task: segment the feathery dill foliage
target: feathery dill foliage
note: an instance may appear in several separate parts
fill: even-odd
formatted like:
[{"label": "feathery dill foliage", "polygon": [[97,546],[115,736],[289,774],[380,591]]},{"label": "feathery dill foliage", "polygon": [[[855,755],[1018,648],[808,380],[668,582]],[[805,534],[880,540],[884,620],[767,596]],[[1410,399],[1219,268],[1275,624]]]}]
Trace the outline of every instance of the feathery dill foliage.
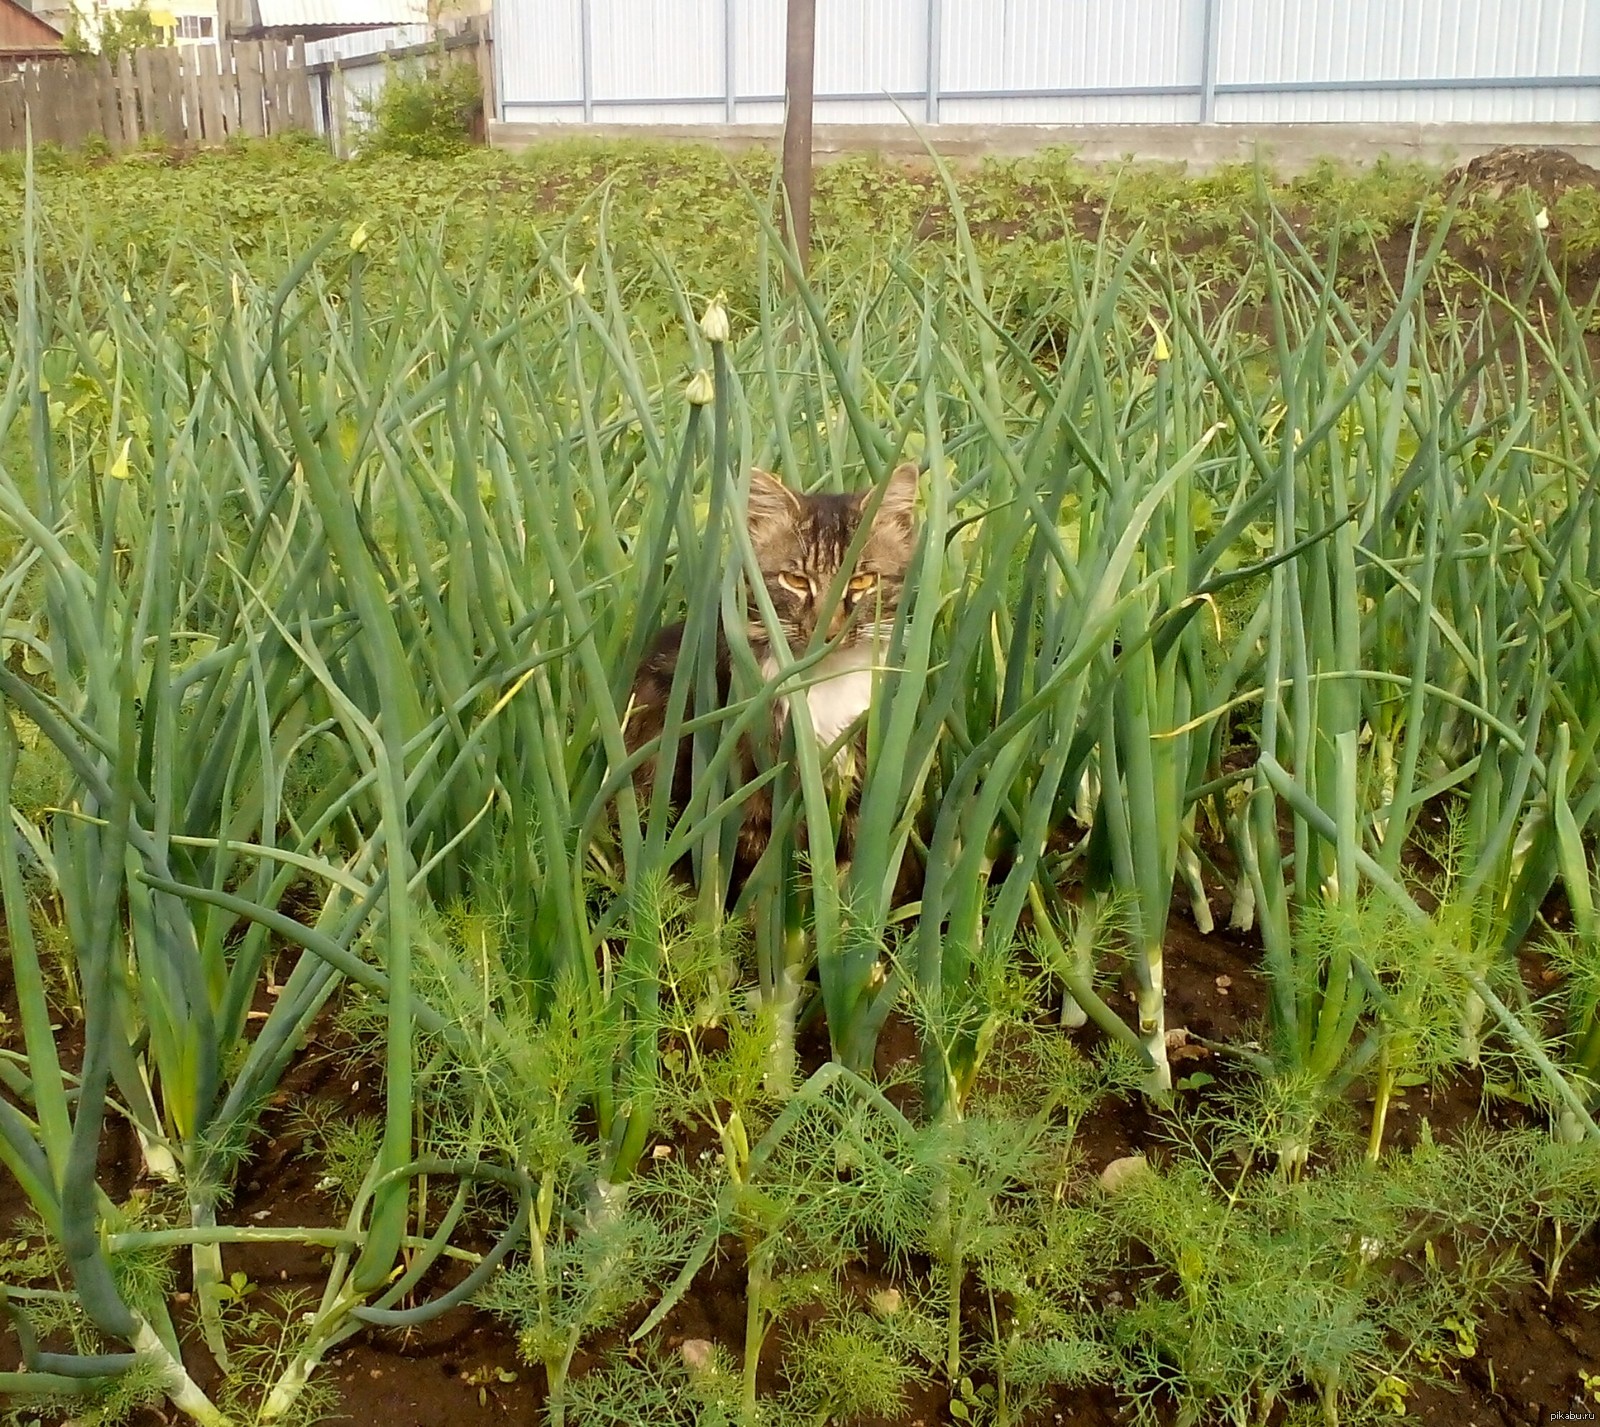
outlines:
[{"label": "feathery dill foliage", "polygon": [[1123,1386],[1148,1421],[1170,1402],[1186,1422],[1217,1412],[1229,1420],[1253,1420],[1309,1390],[1331,1422],[1379,1420],[1389,1412],[1394,1383],[1440,1376],[1446,1363],[1469,1353],[1472,1326],[1508,1288],[1527,1278],[1524,1262],[1508,1246],[1537,1219],[1521,1192],[1525,1146],[1485,1136],[1451,1148],[1425,1140],[1419,1151],[1379,1173],[1352,1156],[1297,1184],[1264,1175],[1225,1177],[1199,1157],[1188,1156],[1167,1171],[1136,1175],[1106,1203],[1113,1226],[1152,1256],[1133,1302],[1109,1317],[1108,1330]]}]

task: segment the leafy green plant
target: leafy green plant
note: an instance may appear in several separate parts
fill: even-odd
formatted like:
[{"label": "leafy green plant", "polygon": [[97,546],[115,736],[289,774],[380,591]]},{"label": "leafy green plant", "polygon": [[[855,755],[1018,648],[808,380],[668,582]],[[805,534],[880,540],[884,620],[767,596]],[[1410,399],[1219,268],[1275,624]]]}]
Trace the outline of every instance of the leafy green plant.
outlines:
[{"label": "leafy green plant", "polygon": [[103,56],[115,64],[123,53],[159,46],[170,41],[170,31],[156,24],[147,3],[115,8],[96,8],[95,33],[92,38],[86,34],[76,8],[72,10],[63,43],[69,54],[93,54]]},{"label": "leafy green plant", "polygon": [[300,1107],[292,1126],[304,1136],[299,1156],[314,1160],[323,1172],[317,1187],[332,1194],[346,1207],[353,1200],[375,1159],[382,1140],[382,1123],[372,1115],[351,1114],[321,1100],[311,1099]]},{"label": "leafy green plant", "polygon": [[[1403,1390],[1404,1373],[1427,1376],[1441,1361],[1460,1354],[1486,1304],[1521,1276],[1512,1258],[1483,1244],[1482,1234],[1522,1222],[1513,1157],[1482,1143],[1454,1151],[1428,1142],[1402,1166],[1376,1176],[1356,1158],[1294,1184],[1277,1175],[1227,1174],[1198,1154],[1129,1178],[1105,1200],[1112,1222],[1154,1256],[1133,1303],[1110,1318],[1108,1327],[1124,1388],[1147,1421],[1169,1403],[1182,1423],[1215,1415],[1240,1423],[1259,1420],[1302,1389],[1314,1393],[1326,1422],[1356,1422],[1383,1412]],[[1453,1259],[1438,1251],[1441,1243],[1454,1245]]]},{"label": "leafy green plant", "polygon": [[472,140],[474,126],[482,112],[483,101],[480,76],[474,64],[442,56],[437,63],[420,64],[389,63],[382,88],[374,99],[364,102],[364,126],[360,145],[362,154],[392,154],[414,159],[445,159],[464,150]]}]

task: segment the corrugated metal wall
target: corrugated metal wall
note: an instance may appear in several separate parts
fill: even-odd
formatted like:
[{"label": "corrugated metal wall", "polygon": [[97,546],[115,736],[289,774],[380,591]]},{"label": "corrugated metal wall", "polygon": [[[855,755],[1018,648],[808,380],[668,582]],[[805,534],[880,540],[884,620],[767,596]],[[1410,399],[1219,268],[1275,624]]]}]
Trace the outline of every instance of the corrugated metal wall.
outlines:
[{"label": "corrugated metal wall", "polygon": [[[1600,0],[817,0],[817,122],[893,122],[904,112],[918,122],[1451,121],[1600,121]],[[501,117],[509,120],[772,123],[782,119],[785,0],[494,0]]]}]

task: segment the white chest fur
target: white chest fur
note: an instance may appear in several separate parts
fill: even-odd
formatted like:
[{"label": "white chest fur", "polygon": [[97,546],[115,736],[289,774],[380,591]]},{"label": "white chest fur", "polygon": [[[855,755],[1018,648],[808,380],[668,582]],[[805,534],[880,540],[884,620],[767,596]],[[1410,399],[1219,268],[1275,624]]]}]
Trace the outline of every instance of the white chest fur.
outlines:
[{"label": "white chest fur", "polygon": [[[775,719],[780,732],[787,720],[791,699],[803,699],[818,743],[825,747],[839,737],[870,705],[874,686],[875,651],[869,644],[832,653],[807,672],[803,688],[777,700]],[[762,663],[763,674],[770,678],[777,666],[770,657]]]}]

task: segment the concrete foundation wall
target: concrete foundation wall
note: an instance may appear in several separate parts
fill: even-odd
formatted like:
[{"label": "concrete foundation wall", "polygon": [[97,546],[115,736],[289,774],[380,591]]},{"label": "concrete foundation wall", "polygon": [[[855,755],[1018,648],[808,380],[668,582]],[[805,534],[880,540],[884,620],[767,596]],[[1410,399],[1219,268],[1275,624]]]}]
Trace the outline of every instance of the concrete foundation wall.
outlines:
[{"label": "concrete foundation wall", "polygon": [[[949,160],[974,161],[993,156],[1019,156],[1058,146],[1070,147],[1085,163],[1112,164],[1126,160],[1183,164],[1195,171],[1258,159],[1285,176],[1302,172],[1324,158],[1350,165],[1364,165],[1383,157],[1449,167],[1506,144],[1557,148],[1600,168],[1600,124],[1190,124],[1094,125],[939,125],[916,129],[906,125],[818,125],[814,131],[814,153],[819,162],[857,152],[914,159],[925,154],[923,139]],[[491,145],[514,152],[538,145],[586,138],[705,143],[729,151],[777,147],[782,137],[779,125],[650,125],[493,122],[488,126]]]}]

